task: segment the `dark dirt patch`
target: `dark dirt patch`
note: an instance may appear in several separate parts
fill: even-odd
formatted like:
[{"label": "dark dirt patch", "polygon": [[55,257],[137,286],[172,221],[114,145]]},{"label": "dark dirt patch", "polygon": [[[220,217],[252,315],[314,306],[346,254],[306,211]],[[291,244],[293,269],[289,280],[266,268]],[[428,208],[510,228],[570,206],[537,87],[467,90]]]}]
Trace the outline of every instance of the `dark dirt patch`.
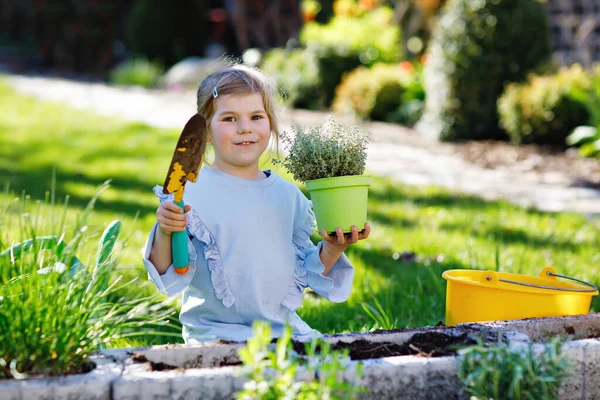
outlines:
[{"label": "dark dirt patch", "polygon": [[148,360],[144,355],[139,354],[135,354],[132,356],[132,360],[136,363],[146,363],[150,364],[152,372],[153,371],[161,371],[170,370],[183,369],[183,368],[175,366],[160,362],[153,362]]},{"label": "dark dirt patch", "polygon": [[[463,334],[459,336],[451,336],[432,332],[430,333],[419,333],[414,335],[407,343],[400,345],[392,343],[375,343],[364,340],[358,340],[350,344],[350,355],[351,359],[356,360],[394,356],[409,355],[418,355],[426,357],[440,357],[444,356],[455,355],[457,347],[476,344],[475,340],[467,334]],[[338,342],[333,348],[338,350],[349,346],[346,343]]]},{"label": "dark dirt patch", "polygon": [[231,357],[226,357],[222,360],[220,362],[218,366],[220,367],[229,366],[238,366],[243,364],[241,360],[237,356],[233,356]]},{"label": "dark dirt patch", "polygon": [[[200,368],[202,355],[197,359],[182,366],[176,366],[168,364],[161,362],[154,362],[150,361],[142,354],[137,353],[132,355],[132,361],[136,363],[148,363],[153,371],[183,370],[189,368]],[[230,357],[224,357],[215,367],[235,366],[242,365],[241,360],[236,356],[232,356]]]},{"label": "dark dirt patch", "polygon": [[[339,341],[332,346],[332,349],[337,350],[348,349],[351,360],[359,360],[396,356],[409,355],[416,355],[426,357],[439,357],[456,355],[459,348],[470,345],[475,345],[477,342],[473,335],[466,333],[456,336],[435,332],[415,333],[410,340],[404,344],[400,344],[389,342],[372,342],[362,339],[358,339],[350,343]],[[304,344],[300,342],[294,342],[294,350],[300,354],[306,355]]]},{"label": "dark dirt patch", "polygon": [[587,329],[587,334],[577,334],[577,332],[573,329],[572,333],[567,330],[568,335],[569,334],[574,334],[574,338],[572,338],[576,340],[583,339],[600,339],[600,328],[591,328]]},{"label": "dark dirt patch", "polygon": [[217,341],[216,344],[222,345],[227,344],[238,344],[241,342],[227,340],[221,339]]},{"label": "dark dirt patch", "polygon": [[[63,371],[62,371],[56,376],[67,376],[72,375],[85,374],[90,372],[94,370],[97,366],[95,362],[87,360],[88,361],[83,362],[80,366]],[[23,379],[18,379],[24,381],[36,379],[42,379],[53,376],[55,375],[50,374],[46,374],[41,372],[30,365],[28,365],[27,368],[23,368],[23,372],[27,374],[27,377]],[[0,366],[0,382],[15,380],[10,369],[8,366]]]}]

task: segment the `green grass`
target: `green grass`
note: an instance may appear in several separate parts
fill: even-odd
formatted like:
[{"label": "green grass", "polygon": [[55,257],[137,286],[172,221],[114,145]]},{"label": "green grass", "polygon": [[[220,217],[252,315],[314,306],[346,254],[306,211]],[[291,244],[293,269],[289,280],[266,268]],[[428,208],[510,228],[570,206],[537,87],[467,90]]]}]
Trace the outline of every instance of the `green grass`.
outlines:
[{"label": "green grass", "polygon": [[[76,373],[86,371],[88,356],[116,340],[126,340],[133,336],[166,335],[165,328],[170,329],[172,335],[176,335],[174,327],[164,324],[173,313],[172,301],[164,301],[156,295],[144,297],[135,291],[135,280],[124,282],[121,276],[114,274],[118,253],[113,246],[119,233],[119,222],[112,223],[101,236],[89,228],[86,221],[92,211],[96,196],[80,214],[66,216],[62,205],[57,205],[52,197],[42,204],[25,199],[2,204],[0,208],[0,275],[0,378],[18,378]],[[99,193],[106,187],[101,186]]]},{"label": "green grass", "polygon": [[[600,256],[598,252],[600,224],[597,220],[587,221],[580,215],[545,213],[513,206],[503,202],[489,202],[435,188],[414,188],[376,176],[370,189],[369,216],[373,229],[370,239],[350,249],[348,254],[356,269],[353,292],[348,302],[336,304],[308,295],[299,313],[312,327],[326,333],[383,328],[434,325],[444,320],[445,298],[445,281],[440,277],[444,270],[458,268],[491,269],[537,275],[544,266],[552,265],[560,272],[600,284]],[[114,219],[122,220],[125,241],[121,250],[117,272],[127,279],[138,277],[143,283],[136,288],[139,294],[151,294],[156,290],[146,279],[146,273],[141,262],[140,250],[154,221],[157,202],[151,190],[155,184],[162,184],[180,130],[159,129],[95,115],[18,95],[0,83],[0,182],[9,183],[13,194],[0,196],[5,201],[24,191],[36,199],[43,199],[51,184],[53,169],[56,174],[56,198],[62,199],[69,194],[69,213],[73,214],[84,207],[105,179],[112,179],[111,186],[98,200],[88,223],[100,229]],[[136,338],[135,345],[174,342],[173,337]],[[416,256],[412,263],[400,254],[413,251]],[[598,299],[593,301],[593,310],[600,310]],[[289,178],[280,167],[276,171]]]}]

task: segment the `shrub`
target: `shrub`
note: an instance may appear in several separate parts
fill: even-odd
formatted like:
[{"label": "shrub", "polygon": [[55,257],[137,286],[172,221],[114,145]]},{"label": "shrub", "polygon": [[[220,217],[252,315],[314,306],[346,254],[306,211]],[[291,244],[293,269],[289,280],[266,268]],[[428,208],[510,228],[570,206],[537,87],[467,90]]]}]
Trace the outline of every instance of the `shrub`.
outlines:
[{"label": "shrub", "polygon": [[[333,103],[334,110],[341,113],[353,112],[362,118],[403,123],[415,122],[419,114],[419,109],[412,111],[409,107],[415,103],[422,104],[425,95],[419,74],[409,62],[404,62],[399,65],[395,64],[377,64],[371,68],[359,67],[345,76],[336,90],[336,96]],[[410,64],[410,69],[404,66]]]},{"label": "shrub", "polygon": [[548,59],[551,53],[546,12],[543,5],[536,0],[449,0],[435,29],[425,69],[425,81],[427,98],[424,116],[418,129],[444,140],[489,139],[506,139],[506,134],[499,127],[496,103],[503,90],[505,82],[522,81],[530,70]]},{"label": "shrub", "polygon": [[[370,69],[363,66],[357,68],[344,76],[340,84],[336,89],[336,95],[332,105],[335,112],[345,113],[352,112],[362,118],[371,118],[374,110],[378,117],[384,116],[384,109],[388,108],[392,110],[396,108],[400,105],[400,98],[402,91],[401,72],[396,65],[378,64]],[[377,105],[378,96],[381,104]],[[382,105],[384,98],[387,103]],[[385,91],[385,95],[379,96],[379,95]]]},{"label": "shrub", "polygon": [[300,35],[301,43],[313,51],[317,58],[322,87],[326,106],[330,105],[335,93],[335,89],[341,80],[343,74],[354,69],[360,65],[372,65],[378,62],[394,62],[400,59],[401,55],[400,46],[400,32],[397,26],[392,24],[392,10],[385,7],[380,7],[359,17],[335,16],[327,24],[323,25],[311,21],[305,25]]},{"label": "shrub", "polygon": [[315,17],[315,21],[321,23],[328,23],[334,14],[333,9],[333,5],[335,0],[319,0],[320,9],[319,10]]},{"label": "shrub", "polygon": [[110,71],[109,76],[109,82],[118,85],[137,85],[145,87],[151,87],[155,86],[164,71],[158,63],[154,63],[142,58],[138,58],[132,60],[126,61],[120,64]]},{"label": "shrub", "polygon": [[325,178],[344,176],[361,175],[365,170],[368,140],[368,135],[354,126],[348,129],[337,123],[330,117],[326,123],[315,125],[304,131],[298,129],[293,135],[285,131],[282,135],[282,140],[288,153],[283,161],[274,160],[274,162],[283,164],[296,180],[302,182]]},{"label": "shrub", "polygon": [[498,113],[500,117],[500,124],[509,134],[512,141],[517,144],[526,143],[546,144],[563,146],[567,136],[574,128],[587,122],[589,115],[583,103],[570,97],[569,93],[574,89],[584,89],[590,86],[590,77],[578,64],[569,68],[562,69],[555,75],[538,76],[532,75],[527,82],[522,84],[512,83],[507,86],[504,93],[498,101]]},{"label": "shrub", "polygon": [[127,22],[127,38],[131,49],[136,56],[141,56],[154,60],[160,60],[165,66],[169,66],[186,57],[203,55],[206,38],[210,38],[210,25],[202,2],[187,0],[172,2],[168,0],[138,0],[134,3]]},{"label": "shrub", "polygon": [[600,65],[597,65],[594,70],[590,89],[584,89],[577,87],[571,88],[569,95],[574,101],[578,101],[585,105],[590,117],[587,125],[582,125],[575,128],[566,139],[566,143],[570,146],[579,146],[579,154],[584,157],[600,157]]},{"label": "shrub", "polygon": [[265,54],[264,58],[261,65],[262,70],[275,79],[284,98],[284,102],[298,108],[319,109],[323,107],[323,96],[320,87],[319,71],[316,59],[314,55],[310,50],[302,49],[287,50],[279,49],[274,49]]}]

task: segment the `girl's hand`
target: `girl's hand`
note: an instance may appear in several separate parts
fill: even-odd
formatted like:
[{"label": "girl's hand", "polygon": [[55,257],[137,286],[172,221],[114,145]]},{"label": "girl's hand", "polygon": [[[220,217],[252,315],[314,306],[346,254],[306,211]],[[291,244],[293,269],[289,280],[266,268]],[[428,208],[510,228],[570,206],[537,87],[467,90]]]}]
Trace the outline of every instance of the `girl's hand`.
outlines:
[{"label": "girl's hand", "polygon": [[[171,236],[172,232],[179,232],[185,230],[187,223],[187,216],[182,213],[181,207],[178,206],[171,201],[165,201],[161,203],[156,212],[158,225],[161,232],[162,233],[167,236]],[[186,204],[184,207],[186,213],[191,210],[191,206]]]},{"label": "girl's hand", "polygon": [[331,236],[324,230],[321,231],[321,235],[330,248],[343,252],[351,245],[356,243],[360,240],[367,239],[370,233],[371,228],[369,223],[365,223],[364,230],[361,232],[359,232],[356,226],[352,226],[351,233],[344,234],[341,228],[339,226],[336,230],[336,236]]}]

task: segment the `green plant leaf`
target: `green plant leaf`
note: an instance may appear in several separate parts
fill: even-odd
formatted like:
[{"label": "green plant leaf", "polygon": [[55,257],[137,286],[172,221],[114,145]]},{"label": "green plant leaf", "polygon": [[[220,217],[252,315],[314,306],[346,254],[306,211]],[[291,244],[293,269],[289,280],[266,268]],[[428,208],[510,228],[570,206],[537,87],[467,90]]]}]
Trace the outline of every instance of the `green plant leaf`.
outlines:
[{"label": "green plant leaf", "polygon": [[577,146],[595,139],[598,133],[598,128],[591,126],[587,126],[579,126],[573,130],[571,134],[566,138],[566,143],[570,146]]},{"label": "green plant leaf", "polygon": [[600,140],[596,140],[596,141],[583,144],[579,149],[580,154],[584,157],[591,157],[597,155],[600,151]]}]

